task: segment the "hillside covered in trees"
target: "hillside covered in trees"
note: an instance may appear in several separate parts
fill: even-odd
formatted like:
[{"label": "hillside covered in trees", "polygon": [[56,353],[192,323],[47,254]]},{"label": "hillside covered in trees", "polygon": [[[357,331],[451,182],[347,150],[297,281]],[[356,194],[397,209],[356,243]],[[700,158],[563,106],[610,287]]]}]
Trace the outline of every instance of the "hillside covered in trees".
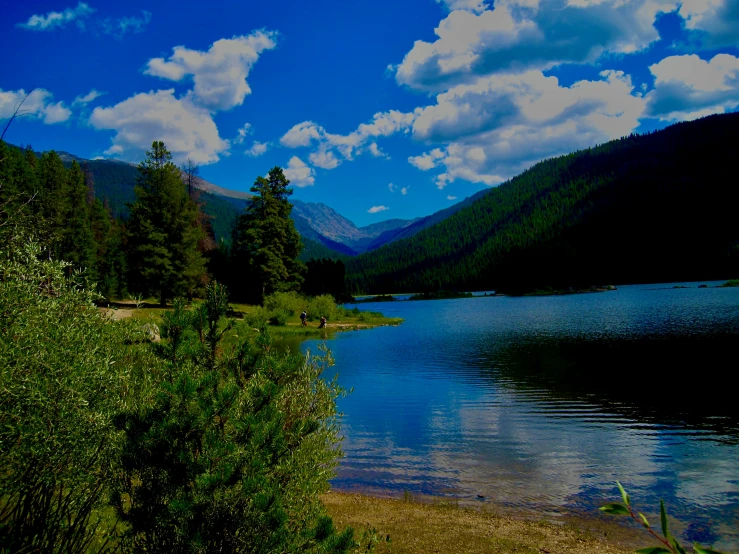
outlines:
[{"label": "hillside covered in trees", "polygon": [[542,162],[478,198],[475,202],[437,224],[412,236],[347,261],[347,282],[350,292],[380,293],[444,289],[491,290],[520,293],[547,286],[558,288],[594,284],[723,279],[739,273],[739,238],[735,210],[739,196],[731,164],[739,152],[739,112],[678,124],[647,135],[633,135],[593,148]]}]

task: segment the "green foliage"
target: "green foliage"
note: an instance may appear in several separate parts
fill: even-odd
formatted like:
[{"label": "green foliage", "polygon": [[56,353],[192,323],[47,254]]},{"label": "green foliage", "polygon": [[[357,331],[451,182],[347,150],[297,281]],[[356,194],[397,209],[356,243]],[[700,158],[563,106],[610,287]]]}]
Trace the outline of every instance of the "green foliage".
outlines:
[{"label": "green foliage", "polygon": [[342,298],[347,297],[345,279],[345,267],[343,261],[324,258],[307,261],[307,271],[304,283],[302,289],[306,294],[316,296],[325,294],[329,294],[337,298]]},{"label": "green foliage", "polygon": [[176,302],[162,327],[170,345],[160,351],[165,363],[170,366],[169,377],[160,382],[149,398],[135,409],[123,411],[115,421],[126,437],[113,501],[118,515],[128,526],[120,541],[125,549],[150,552],[346,552],[354,546],[351,528],[338,535],[317,496],[326,491],[338,456],[338,423],[335,400],[342,392],[335,381],[325,382],[320,375],[333,362],[328,354],[317,357],[274,354],[264,334],[258,343],[261,352],[252,357],[246,343],[224,350],[217,346],[223,330],[230,326],[223,318],[227,301],[224,288],[217,284],[207,286],[204,307],[197,313],[205,316],[205,324],[194,324],[183,302]]},{"label": "green foliage", "polygon": [[[69,263],[49,259],[46,251],[26,233],[5,233],[0,259],[0,427],[0,552],[85,552],[95,541],[96,533],[109,538],[115,537],[114,522],[103,521],[97,516],[104,508],[107,483],[111,476],[118,443],[110,417],[125,406],[133,392],[142,388],[157,363],[135,344],[146,340],[143,333],[132,323],[112,322],[103,318],[92,303],[96,295],[82,287],[82,274],[72,271]],[[107,547],[105,543],[95,543],[98,549]],[[150,368],[146,373],[137,370],[144,366]]]},{"label": "green foliage", "polygon": [[309,298],[307,302],[307,313],[309,321],[316,321],[323,317],[330,321],[338,319],[339,315],[339,311],[337,307],[335,299],[330,295],[323,295],[312,298]]},{"label": "green foliage", "polygon": [[593,148],[542,162],[489,192],[449,217],[415,235],[346,261],[348,290],[352,293],[382,293],[447,289],[468,290],[495,290],[513,293],[525,293],[547,285],[557,289],[602,283],[657,282],[722,278],[739,272],[739,237],[733,208],[739,201],[739,191],[725,175],[739,137],[739,113],[730,113],[676,125],[648,135],[634,135]]},{"label": "green foliage", "polygon": [[286,310],[280,309],[275,309],[272,313],[269,319],[271,325],[278,326],[285,326],[290,315]]},{"label": "green foliage", "polygon": [[233,237],[233,247],[234,269],[238,274],[247,276],[246,281],[255,284],[255,290],[242,292],[253,294],[252,298],[261,302],[264,297],[276,291],[284,291],[297,290],[303,281],[304,265],[297,259],[303,246],[290,215],[292,207],[288,199],[292,192],[281,168],[276,167],[269,171],[268,178],[258,177],[250,190],[254,193],[238,220]]},{"label": "green foliage", "polygon": [[244,316],[244,320],[250,327],[259,329],[260,328],[267,324],[272,315],[271,311],[261,306],[255,306],[248,311]]},{"label": "green foliage", "polygon": [[265,298],[264,303],[265,308],[271,311],[280,309],[288,313],[289,316],[293,316],[298,313],[302,312],[306,305],[306,300],[293,290],[289,292],[277,292],[272,294]]},{"label": "green foliage", "polygon": [[[620,482],[616,482],[621,495],[623,503],[613,503],[607,504],[599,508],[603,513],[613,515],[622,515],[630,517],[649,532],[653,537],[661,543],[660,546],[647,547],[636,550],[636,554],[686,554],[686,550],[681,545],[677,539],[669,532],[668,519],[663,500],[660,500],[660,516],[661,536],[655,532],[645,515],[640,512],[635,512],[631,504],[630,498]],[[696,554],[722,554],[713,549],[694,544],[693,551]]]},{"label": "green foliage", "polygon": [[197,206],[188,195],[179,170],[171,161],[171,155],[161,141],[155,141],[145,160],[139,165],[140,177],[135,190],[137,199],[130,207],[131,216],[128,227],[129,253],[128,263],[130,287],[146,295],[156,294],[162,304],[176,296],[187,296],[191,298],[203,281],[205,273],[205,261],[198,249],[198,243],[205,235],[199,223]]}]

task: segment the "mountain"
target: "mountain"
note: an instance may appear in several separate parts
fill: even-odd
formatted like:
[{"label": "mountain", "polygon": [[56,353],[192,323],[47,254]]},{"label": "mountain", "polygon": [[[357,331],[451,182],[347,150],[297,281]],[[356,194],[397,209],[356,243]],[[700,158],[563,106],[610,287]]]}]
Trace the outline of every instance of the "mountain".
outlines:
[{"label": "mountain", "polygon": [[518,293],[546,287],[560,288],[594,284],[725,279],[739,274],[739,228],[735,223],[739,193],[733,167],[739,141],[739,113],[729,113],[678,124],[654,133],[626,137],[600,146],[542,162],[500,186],[477,195],[454,207],[456,214],[434,214],[446,218],[419,231],[411,225],[403,229],[416,234],[397,240],[347,261],[347,279],[351,292],[382,293],[446,289],[497,290]]},{"label": "mountain", "polygon": [[[301,227],[306,226],[325,239],[324,245],[348,255],[354,255],[367,251],[372,244],[376,243],[379,237],[388,233],[393,233],[410,225],[417,220],[392,219],[376,223],[360,228],[331,208],[321,203],[306,203],[295,199],[293,203],[293,216],[298,226],[298,219]],[[379,245],[383,244],[387,241],[381,241]]]},{"label": "mountain", "polygon": [[[321,257],[350,257],[379,247],[389,242],[409,237],[451,215],[469,203],[476,195],[456,205],[426,217],[409,220],[391,219],[359,227],[323,203],[309,203],[295,200],[292,215],[297,230],[306,242],[306,251]],[[134,187],[138,174],[138,166],[132,163],[109,159],[88,160],[67,152],[57,152],[67,167],[75,160],[92,175],[95,195],[107,203],[115,217],[128,217],[127,205],[135,200]],[[221,187],[196,176],[194,180],[195,187],[200,190],[199,199],[204,204],[203,211],[209,215],[217,239],[230,237],[232,226],[251,194]]]}]

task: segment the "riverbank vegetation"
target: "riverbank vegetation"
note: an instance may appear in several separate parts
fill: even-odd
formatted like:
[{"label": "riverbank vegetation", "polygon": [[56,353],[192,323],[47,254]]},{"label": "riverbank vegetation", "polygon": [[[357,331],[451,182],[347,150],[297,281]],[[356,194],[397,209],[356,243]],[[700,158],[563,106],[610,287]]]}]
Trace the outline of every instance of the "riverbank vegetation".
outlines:
[{"label": "riverbank vegetation", "polygon": [[[0,446],[0,552],[349,552],[361,547],[349,527],[338,533],[320,500],[341,454],[336,399],[344,393],[335,381],[322,378],[332,361],[328,352],[305,356],[278,352],[267,329],[291,327],[295,309],[311,309],[311,317],[360,318],[364,315],[342,309],[330,295],[299,296],[304,266],[295,259],[301,244],[284,224],[289,209],[287,181],[278,167],[257,180],[255,201],[240,223],[233,261],[243,268],[240,293],[260,299],[238,320],[226,288],[207,272],[208,226],[161,142],[156,142],[139,168],[141,176],[128,221],[118,221],[90,193],[83,168],[75,164],[67,171],[57,155],[9,149],[0,144]],[[97,307],[98,288],[111,299],[136,292],[130,312],[147,312],[146,321],[110,318]],[[295,238],[286,250],[280,230]],[[157,307],[144,307],[147,296],[154,296]]]}]

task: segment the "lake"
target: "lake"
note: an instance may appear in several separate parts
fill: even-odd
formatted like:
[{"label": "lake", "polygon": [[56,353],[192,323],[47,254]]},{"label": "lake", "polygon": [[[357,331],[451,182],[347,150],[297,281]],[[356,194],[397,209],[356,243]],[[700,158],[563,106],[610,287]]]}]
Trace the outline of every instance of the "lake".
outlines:
[{"label": "lake", "polygon": [[[672,288],[676,284],[623,286],[612,292],[540,297],[490,297],[432,301],[400,301],[360,305],[360,309],[377,311],[406,320],[401,326],[338,334],[327,343],[335,358],[340,384],[354,391],[341,401],[344,457],[332,486],[340,490],[357,490],[373,494],[428,494],[554,520],[573,514],[597,516],[600,504],[620,500],[614,481],[622,481],[637,508],[658,524],[659,498],[663,498],[684,539],[739,551],[739,403],[735,381],[739,327],[739,288],[697,288],[698,283],[684,283],[688,288]],[[305,341],[300,349],[316,351],[319,341]]]}]

